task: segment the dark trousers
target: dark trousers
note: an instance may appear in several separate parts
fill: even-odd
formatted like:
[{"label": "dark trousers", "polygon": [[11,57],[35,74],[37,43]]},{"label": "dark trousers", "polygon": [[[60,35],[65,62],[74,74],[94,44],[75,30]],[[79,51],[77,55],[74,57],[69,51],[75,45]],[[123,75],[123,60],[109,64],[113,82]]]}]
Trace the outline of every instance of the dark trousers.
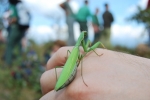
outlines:
[{"label": "dark trousers", "polygon": [[88,31],[87,22],[82,21],[78,21],[78,22],[80,26],[80,31],[82,32],[83,31],[87,31],[87,34],[84,38],[85,41],[89,40],[88,39]]},{"label": "dark trousers", "polygon": [[5,55],[5,61],[7,64],[11,64],[12,60],[12,56],[13,52],[15,46],[18,45],[19,49],[19,53],[21,53],[21,43],[22,33],[21,35],[17,24],[14,24],[10,26],[10,31],[7,41],[7,45]]},{"label": "dark trousers", "polygon": [[100,39],[100,34],[101,36],[100,32],[101,31],[94,33],[94,39],[93,44],[99,41]]}]

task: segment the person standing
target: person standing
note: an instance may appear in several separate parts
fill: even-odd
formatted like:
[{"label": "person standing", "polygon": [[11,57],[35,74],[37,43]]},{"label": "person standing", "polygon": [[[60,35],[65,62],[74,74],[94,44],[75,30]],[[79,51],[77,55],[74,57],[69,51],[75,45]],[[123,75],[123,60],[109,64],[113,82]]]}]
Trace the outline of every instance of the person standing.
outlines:
[{"label": "person standing", "polygon": [[[90,15],[91,17],[91,14],[88,6],[88,2],[89,1],[85,0],[84,5],[85,6],[81,7],[76,15],[76,19],[80,26],[80,31],[87,31],[88,33],[87,19]],[[85,39],[86,42],[88,38],[88,34],[87,34],[84,39]]]},{"label": "person standing", "polygon": [[109,7],[107,3],[105,5],[105,12],[103,14],[104,30],[103,35],[105,39],[105,41],[109,44],[110,44],[110,40],[111,30],[111,25],[114,20],[113,16],[109,10]]},{"label": "person standing", "polygon": [[21,54],[21,44],[20,40],[21,41],[20,37],[20,33],[18,23],[18,15],[16,7],[16,5],[18,1],[16,0],[17,1],[13,0],[9,0],[10,5],[9,6],[10,11],[9,22],[9,33],[7,41],[7,44],[5,56],[5,63],[9,65],[12,63],[12,56],[14,47],[17,45],[19,46],[19,51]]},{"label": "person standing", "polygon": [[26,49],[26,41],[27,41],[25,37],[26,33],[29,28],[30,20],[31,17],[28,9],[22,1],[18,1],[17,5],[16,6],[18,14],[18,23],[20,31],[20,36],[22,43],[21,42],[22,51],[25,51]]},{"label": "person standing", "polygon": [[[147,26],[149,38],[148,45],[150,48],[150,25]],[[146,9],[148,9],[146,10],[150,9],[150,0],[148,0]]]},{"label": "person standing", "polygon": [[2,31],[4,27],[2,20],[2,18],[0,18],[0,43],[3,42],[1,43],[5,42],[5,39],[3,38]]},{"label": "person standing", "polygon": [[69,34],[67,44],[68,46],[72,46],[75,45],[74,31],[73,28],[74,23],[75,19],[74,14],[69,4],[69,1],[71,0],[66,0],[64,3],[60,4],[60,7],[63,8],[66,14],[66,22],[68,26],[68,32]]},{"label": "person standing", "polygon": [[94,31],[94,39],[93,43],[97,43],[95,42],[99,41],[100,37],[100,24],[98,18],[99,9],[97,7],[95,13],[92,17],[92,23]]}]

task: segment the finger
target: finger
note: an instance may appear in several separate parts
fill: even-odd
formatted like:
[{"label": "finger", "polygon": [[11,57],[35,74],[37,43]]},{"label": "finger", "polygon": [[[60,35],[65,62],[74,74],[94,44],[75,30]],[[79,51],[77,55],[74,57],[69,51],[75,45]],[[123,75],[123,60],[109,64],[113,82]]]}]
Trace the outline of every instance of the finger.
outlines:
[{"label": "finger", "polygon": [[55,69],[52,69],[44,72],[42,75],[40,80],[42,93],[44,94],[48,93],[48,92],[53,90],[55,86],[56,82],[56,78],[57,80],[56,75],[56,73],[58,78],[60,74],[60,73],[62,69],[63,68],[56,68],[56,72],[55,73]]},{"label": "finger", "polygon": [[67,55],[67,50],[70,50],[71,52],[72,48],[73,47],[64,47],[60,48],[59,50],[57,50],[56,54],[55,52],[51,59],[49,59],[49,60],[46,67],[47,69],[48,70],[54,68],[58,66],[63,66],[65,64]]},{"label": "finger", "polygon": [[[49,60],[46,67],[47,69],[48,70],[54,68],[58,66],[63,66],[65,63],[67,59],[66,60],[67,56],[67,51],[69,51],[67,50],[72,51],[73,47],[64,47],[60,48],[59,50],[57,50],[56,54],[55,52],[51,59],[49,59]],[[79,52],[82,53],[83,53],[83,48],[80,48]]]}]

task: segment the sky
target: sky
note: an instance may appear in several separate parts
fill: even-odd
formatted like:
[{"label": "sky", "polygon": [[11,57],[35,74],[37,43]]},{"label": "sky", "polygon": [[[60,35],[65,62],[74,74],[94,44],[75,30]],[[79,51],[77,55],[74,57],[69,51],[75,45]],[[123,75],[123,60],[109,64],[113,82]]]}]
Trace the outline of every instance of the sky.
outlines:
[{"label": "sky", "polygon": [[[145,9],[148,0],[126,0],[125,2],[121,0],[89,0],[89,7],[91,11],[91,13],[94,13],[95,9],[99,7],[100,11],[99,18],[102,23],[101,16],[104,11],[104,4],[107,3],[109,4],[109,9],[112,14],[113,14],[115,21],[113,22],[111,30],[112,30],[111,40],[113,45],[119,45],[130,48],[135,48],[138,44],[147,42],[148,38],[147,33],[144,28],[144,26],[133,21],[127,21],[126,19],[130,17],[132,15],[137,11],[137,6],[139,6]],[[30,11],[32,15],[32,19],[30,24],[31,26],[30,35],[32,35],[28,37],[34,37],[36,31],[36,40],[38,41],[42,41],[41,36],[46,38],[42,39],[44,40],[49,40],[49,39],[53,40],[57,39],[56,30],[60,28],[61,27],[63,27],[63,29],[66,29],[65,19],[65,15],[63,10],[58,5],[66,0],[24,0],[24,2]],[[83,5],[83,0],[71,0],[70,4],[72,8],[75,13],[78,11],[79,7]],[[75,27],[75,33],[76,38],[78,37],[79,33],[79,26],[76,22]],[[91,33],[90,38],[92,41],[93,37],[92,29],[90,26],[89,28]],[[61,33],[62,34],[63,34],[62,38],[66,39],[65,37],[68,35]],[[60,25],[60,27],[57,26]],[[47,38],[50,37],[52,38]]]}]

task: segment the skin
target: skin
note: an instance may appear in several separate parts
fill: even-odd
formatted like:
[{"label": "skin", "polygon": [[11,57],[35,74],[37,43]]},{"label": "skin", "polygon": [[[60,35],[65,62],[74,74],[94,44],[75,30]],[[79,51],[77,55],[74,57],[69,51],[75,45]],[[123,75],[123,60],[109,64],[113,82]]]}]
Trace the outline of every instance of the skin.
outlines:
[{"label": "skin", "polygon": [[0,42],[5,42],[5,40],[2,35],[2,30],[0,28]]},{"label": "skin", "polygon": [[[59,5],[61,6],[60,7],[65,10],[66,14],[67,16],[68,14],[65,8],[64,9],[64,4],[63,3]],[[66,2],[69,2],[71,0],[66,0]]]},{"label": "skin", "polygon": [[[83,77],[88,87],[83,83],[81,76],[81,65],[79,65],[77,72],[77,74],[75,78],[71,84],[65,88],[57,92],[53,90],[55,86],[56,82],[56,77],[54,67],[57,66],[62,66],[64,65],[66,60],[67,50],[72,50],[73,47],[63,47],[58,50],[47,63],[47,71],[45,71],[41,77],[41,87],[43,95],[40,100],[150,100],[150,60],[145,58],[135,56],[127,54],[112,51],[104,49],[96,49],[97,54],[103,54],[103,55],[99,57],[93,52],[89,53],[84,59],[83,57]],[[58,67],[57,71],[59,76],[62,69]],[[81,53],[83,53],[83,50],[81,49]]]},{"label": "skin", "polygon": [[9,24],[12,24],[17,22],[17,18],[11,18],[11,21],[10,19]]},{"label": "skin", "polygon": [[[93,22],[92,26],[93,24],[93,28],[95,33],[99,32],[99,30],[100,30],[98,25],[95,25]],[[96,7],[95,15],[98,15],[99,11],[98,7],[97,9]]]},{"label": "skin", "polygon": [[96,7],[95,15],[98,15],[99,11],[98,7],[97,9]]},{"label": "skin", "polygon": [[110,10],[109,9],[109,6],[107,6],[109,5],[105,6],[106,11]]}]

